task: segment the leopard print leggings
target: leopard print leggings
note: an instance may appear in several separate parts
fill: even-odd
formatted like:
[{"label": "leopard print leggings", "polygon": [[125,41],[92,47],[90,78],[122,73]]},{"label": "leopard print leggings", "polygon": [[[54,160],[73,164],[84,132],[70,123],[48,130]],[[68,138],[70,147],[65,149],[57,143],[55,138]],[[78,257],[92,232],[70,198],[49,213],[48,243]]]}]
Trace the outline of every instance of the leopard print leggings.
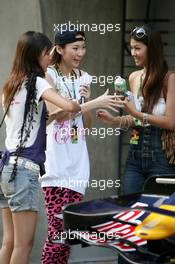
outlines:
[{"label": "leopard print leggings", "polygon": [[70,252],[70,247],[67,245],[59,243],[53,243],[52,241],[56,237],[58,237],[59,232],[63,231],[63,221],[60,217],[59,219],[59,214],[62,214],[62,207],[70,203],[82,201],[83,195],[67,188],[53,187],[44,187],[43,190],[45,202],[46,212],[48,220],[48,235],[45,242],[43,249],[41,261],[42,264],[67,264]]}]

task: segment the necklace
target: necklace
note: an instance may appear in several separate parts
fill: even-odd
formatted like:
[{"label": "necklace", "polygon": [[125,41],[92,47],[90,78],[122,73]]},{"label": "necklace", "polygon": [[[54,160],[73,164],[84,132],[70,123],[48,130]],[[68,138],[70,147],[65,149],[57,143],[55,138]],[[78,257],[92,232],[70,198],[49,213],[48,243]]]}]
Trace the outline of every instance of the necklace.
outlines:
[{"label": "necklace", "polygon": [[[76,99],[76,95],[75,88],[74,78],[76,74],[75,75],[74,71],[72,72],[71,77],[72,88],[73,96],[71,92],[71,91],[66,82],[65,78],[63,74],[58,67],[56,69],[58,73],[58,74],[62,79],[64,85],[68,93],[70,98],[72,99]],[[73,118],[72,120],[71,118],[71,127],[70,134],[71,142],[74,144],[78,143],[78,123],[76,119],[77,118]]]},{"label": "necklace", "polygon": [[139,78],[139,85],[137,93],[137,100],[139,101],[140,105],[140,111],[142,108],[144,103],[143,98],[143,96],[141,92],[142,92],[142,84],[143,80],[144,72],[142,72]]},{"label": "necklace", "polygon": [[143,78],[144,73],[143,72],[140,76],[140,80],[137,94],[137,98],[141,97],[140,96],[142,86]]},{"label": "necklace", "polygon": [[74,74],[73,76],[74,72],[72,72],[73,74],[71,74],[71,78],[72,88],[73,96],[71,92],[71,91],[66,82],[65,78],[63,74],[57,66],[57,70],[58,74],[62,79],[64,85],[71,99],[76,99],[75,85],[74,80],[75,76],[74,78]]}]

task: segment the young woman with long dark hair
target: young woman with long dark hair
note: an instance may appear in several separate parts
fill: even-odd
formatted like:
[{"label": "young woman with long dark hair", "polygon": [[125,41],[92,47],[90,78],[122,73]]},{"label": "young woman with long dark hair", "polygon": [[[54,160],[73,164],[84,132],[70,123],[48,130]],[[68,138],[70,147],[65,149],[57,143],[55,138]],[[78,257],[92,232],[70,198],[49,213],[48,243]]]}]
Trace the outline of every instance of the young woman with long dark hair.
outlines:
[{"label": "young woman with long dark hair", "polygon": [[15,57],[10,75],[3,88],[3,97],[2,99],[4,111],[8,110],[5,120],[6,126],[6,132],[5,149],[0,164],[1,171],[0,180],[0,207],[2,208],[3,228],[3,237],[2,246],[0,252],[0,263],[7,264],[27,264],[29,261],[29,256],[32,248],[36,224],[38,207],[38,189],[39,191],[38,178],[39,172],[42,174],[44,170],[46,138],[46,106],[44,100],[48,101],[65,111],[74,113],[87,111],[100,106],[113,107],[117,106],[115,99],[117,97],[105,94],[90,102],[81,105],[73,100],[66,99],[57,93],[45,79],[45,73],[50,62],[51,56],[50,54],[51,44],[50,40],[44,34],[37,32],[30,31],[23,34],[20,38],[17,45]]},{"label": "young woman with long dark hair", "polygon": [[139,192],[143,190],[143,186],[146,179],[153,175],[175,174],[175,170],[174,141],[173,131],[175,128],[175,109],[174,105],[175,99],[175,74],[168,69],[168,66],[164,56],[163,48],[163,44],[160,33],[154,29],[151,25],[143,25],[145,26],[135,28],[131,33],[130,45],[131,49],[131,54],[137,67],[143,68],[134,72],[129,77],[129,85],[135,99],[129,102],[125,99],[125,109],[130,115],[119,117],[120,116],[114,117],[106,111],[101,110],[97,111],[97,115],[100,120],[114,125],[132,127],[129,152],[126,163],[124,177],[122,183],[122,189],[125,194]]},{"label": "young woman with long dark hair", "polygon": [[[163,48],[163,44],[160,33],[154,29],[151,25],[145,25],[141,27],[137,27],[132,31],[130,40],[131,54],[136,65],[142,69],[132,73],[129,77],[129,85],[134,97],[132,101],[124,100],[125,109],[130,115],[119,117],[112,116],[108,111],[102,110],[97,111],[97,117],[102,121],[112,125],[128,128],[132,127],[128,157],[126,161],[124,176],[121,185],[123,194],[142,192],[145,180],[154,175],[164,176],[166,174],[171,174],[173,178],[175,175],[175,135],[174,131],[175,127],[175,109],[174,105],[175,99],[175,74],[169,70],[164,55]],[[125,264],[129,262],[119,256],[118,263]]]}]

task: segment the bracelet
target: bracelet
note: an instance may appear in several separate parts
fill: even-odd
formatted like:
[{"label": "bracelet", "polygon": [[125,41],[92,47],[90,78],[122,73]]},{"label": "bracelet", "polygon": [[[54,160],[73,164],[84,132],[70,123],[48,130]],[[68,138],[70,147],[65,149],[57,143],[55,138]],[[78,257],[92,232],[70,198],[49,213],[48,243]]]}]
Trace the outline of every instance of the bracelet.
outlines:
[{"label": "bracelet", "polygon": [[119,128],[121,129],[122,125],[122,115],[120,118]]},{"label": "bracelet", "polygon": [[125,116],[126,120],[126,124],[124,128],[124,131],[127,131],[129,128],[129,121],[128,116]]},{"label": "bracelet", "polygon": [[133,126],[134,118],[130,115],[128,115],[129,125],[129,127]]},{"label": "bracelet", "polygon": [[80,111],[74,114],[74,116],[75,118],[81,115],[83,115],[82,111]]},{"label": "bracelet", "polygon": [[143,127],[149,126],[148,125],[148,114],[147,113],[143,113]]},{"label": "bracelet", "polygon": [[133,118],[130,116],[127,115],[125,116],[120,117],[120,121],[119,128],[124,131],[127,131],[131,125],[133,121]]},{"label": "bracelet", "polygon": [[121,127],[121,130],[125,131],[126,129],[127,120],[125,116],[122,116],[123,124]]}]

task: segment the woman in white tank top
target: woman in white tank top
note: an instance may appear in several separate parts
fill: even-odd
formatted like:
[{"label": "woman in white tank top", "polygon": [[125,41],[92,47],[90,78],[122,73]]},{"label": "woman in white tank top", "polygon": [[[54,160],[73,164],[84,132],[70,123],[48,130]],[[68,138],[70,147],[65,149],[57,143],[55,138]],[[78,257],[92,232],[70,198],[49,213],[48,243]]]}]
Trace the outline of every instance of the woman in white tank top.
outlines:
[{"label": "woman in white tank top", "polygon": [[[150,177],[156,175],[163,176],[166,174],[170,174],[175,178],[175,161],[172,141],[167,142],[163,141],[163,146],[161,136],[166,134],[166,130],[174,130],[175,126],[175,109],[174,105],[175,99],[175,74],[169,72],[167,64],[164,58],[163,49],[163,44],[161,38],[160,33],[156,31],[149,25],[143,25],[145,26],[135,28],[131,33],[130,45],[131,49],[131,54],[136,65],[143,69],[133,72],[129,77],[129,83],[133,96],[131,101],[125,99],[124,103],[126,112],[130,115],[119,117],[114,117],[106,111],[101,110],[97,112],[97,116],[101,121],[118,126],[127,128],[132,127],[128,157],[126,161],[124,176],[122,180],[122,192],[125,194],[142,192],[145,181]],[[167,144],[172,153],[171,159],[167,159],[167,152],[162,148]],[[119,255],[118,262],[120,264],[129,263],[120,256]],[[171,139],[175,136],[172,131],[171,135]]]},{"label": "woman in white tank top", "polygon": [[164,58],[163,45],[160,34],[159,32],[154,30],[150,25],[145,25],[141,27],[137,27],[132,31],[130,40],[131,54],[136,65],[143,69],[131,73],[129,77],[129,83],[131,91],[133,95],[133,99],[129,102],[126,98],[124,102],[126,112],[130,115],[119,117],[120,116],[114,117],[106,111],[101,110],[97,111],[97,116],[100,120],[109,124],[114,124],[121,127],[132,127],[130,142],[130,147],[128,157],[126,162],[124,178],[122,180],[122,189],[125,194],[143,191],[143,186],[146,179],[154,175],[160,175],[171,174],[175,177],[175,162],[172,156],[171,161],[167,159],[165,150],[162,149],[162,142],[161,138],[163,129],[168,130],[174,130],[175,126],[175,109],[174,105],[175,99],[175,74],[168,70],[168,66]]}]

